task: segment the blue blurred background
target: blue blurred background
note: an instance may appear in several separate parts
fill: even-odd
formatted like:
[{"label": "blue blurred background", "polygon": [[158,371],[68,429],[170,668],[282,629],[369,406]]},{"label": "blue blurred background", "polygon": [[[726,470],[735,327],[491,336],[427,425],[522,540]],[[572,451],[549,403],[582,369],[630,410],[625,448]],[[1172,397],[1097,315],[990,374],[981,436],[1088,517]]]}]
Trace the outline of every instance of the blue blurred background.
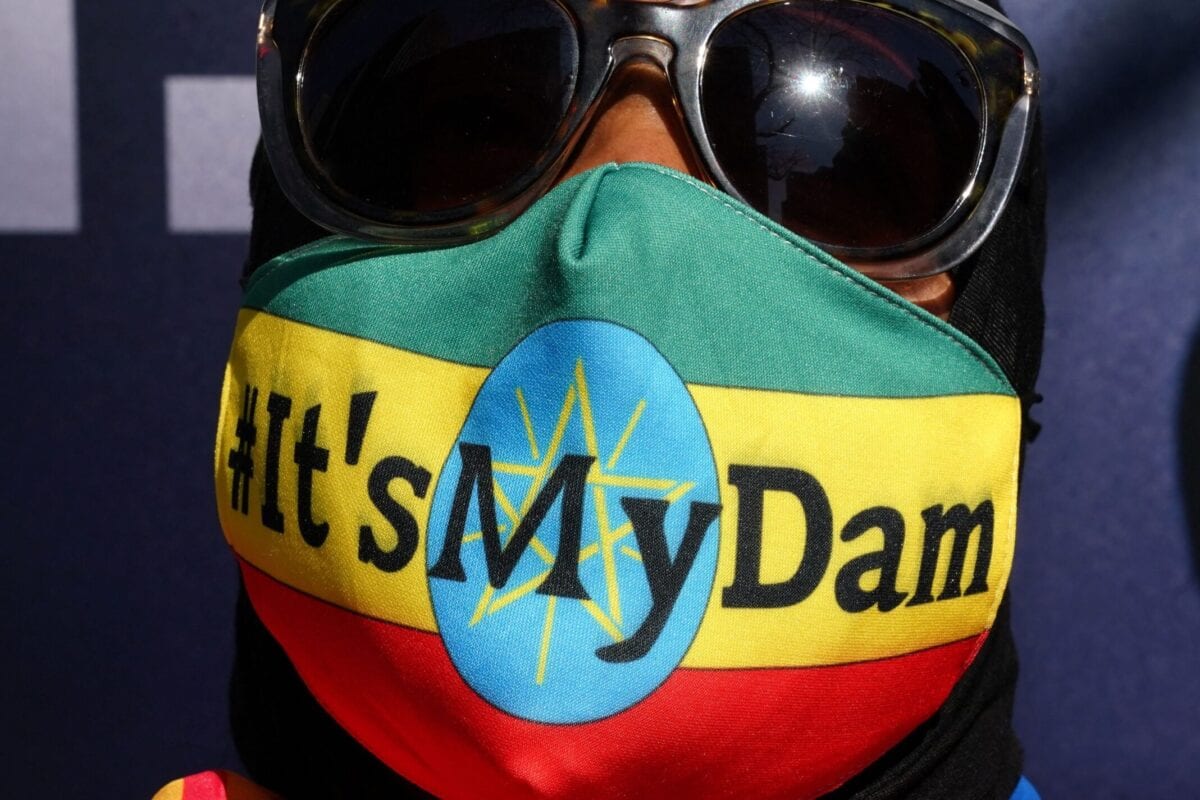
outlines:
[{"label": "blue blurred background", "polygon": [[[0,275],[0,331],[4,362],[0,528],[9,543],[0,561],[6,702],[0,797],[145,798],[171,778],[216,766],[237,767],[225,720],[235,571],[217,526],[211,484],[212,441],[220,378],[234,319],[249,216],[245,179],[257,128],[251,77],[257,6],[244,0],[176,0],[170,3],[0,0]],[[1010,0],[1007,7],[1040,51],[1051,184],[1047,347],[1038,412],[1045,431],[1029,452],[1014,587],[1014,618],[1023,663],[1017,720],[1027,751],[1027,771],[1048,798],[1200,798],[1200,265],[1200,4],[1192,0]]]}]

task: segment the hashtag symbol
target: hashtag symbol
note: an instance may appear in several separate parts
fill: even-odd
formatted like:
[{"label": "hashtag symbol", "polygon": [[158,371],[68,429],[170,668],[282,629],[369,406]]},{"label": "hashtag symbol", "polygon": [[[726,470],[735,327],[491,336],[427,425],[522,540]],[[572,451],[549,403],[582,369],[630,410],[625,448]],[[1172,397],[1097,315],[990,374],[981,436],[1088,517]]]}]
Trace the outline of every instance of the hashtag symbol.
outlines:
[{"label": "hashtag symbol", "polygon": [[239,441],[238,446],[230,451],[227,465],[232,471],[232,505],[235,510],[239,510],[244,514],[248,514],[250,481],[254,474],[254,465],[252,453],[255,444],[257,431],[253,421],[258,398],[258,389],[247,386],[244,394],[242,414],[237,423],[235,432]]}]

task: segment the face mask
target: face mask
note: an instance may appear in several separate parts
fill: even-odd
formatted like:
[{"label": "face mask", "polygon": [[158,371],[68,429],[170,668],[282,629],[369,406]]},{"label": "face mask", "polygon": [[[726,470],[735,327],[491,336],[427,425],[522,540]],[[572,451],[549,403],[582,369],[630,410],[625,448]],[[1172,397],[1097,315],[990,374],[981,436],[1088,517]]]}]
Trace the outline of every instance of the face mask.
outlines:
[{"label": "face mask", "polygon": [[393,769],[439,797],[643,796],[657,790],[692,796],[812,797],[832,789],[870,764],[936,712],[988,636],[1007,582],[1013,549],[1021,410],[1019,400],[991,358],[969,339],[715,190],[676,173],[646,165],[605,166],[559,186],[496,237],[452,249],[411,253],[337,238],[300,249],[260,269],[249,282],[226,376],[215,456],[220,517],[255,609],[318,700],[347,731]]}]

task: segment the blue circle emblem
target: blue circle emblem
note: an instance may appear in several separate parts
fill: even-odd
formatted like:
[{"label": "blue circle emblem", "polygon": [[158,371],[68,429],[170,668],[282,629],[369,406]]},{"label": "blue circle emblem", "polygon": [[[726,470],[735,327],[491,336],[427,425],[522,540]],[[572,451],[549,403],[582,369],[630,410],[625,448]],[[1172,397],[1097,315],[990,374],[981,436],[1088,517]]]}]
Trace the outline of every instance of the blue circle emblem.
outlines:
[{"label": "blue circle emblem", "polygon": [[683,381],[653,345],[632,330],[601,321],[563,321],[541,327],[518,344],[485,380],[438,480],[429,517],[427,545],[430,590],[439,631],[457,671],[482,698],[511,715],[547,723],[579,723],[600,719],[629,708],[653,692],[679,664],[697,633],[714,584],[719,540],[719,491],[713,456],[701,417]]}]

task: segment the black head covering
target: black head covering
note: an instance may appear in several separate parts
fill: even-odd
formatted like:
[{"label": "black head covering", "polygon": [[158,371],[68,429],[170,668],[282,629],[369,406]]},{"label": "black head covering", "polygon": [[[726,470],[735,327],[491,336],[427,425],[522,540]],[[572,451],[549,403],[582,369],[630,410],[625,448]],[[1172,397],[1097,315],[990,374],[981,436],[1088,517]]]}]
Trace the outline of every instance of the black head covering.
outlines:
[{"label": "black head covering", "polygon": [[[282,650],[255,613],[242,586],[237,603],[235,657],[231,686],[231,719],[236,747],[251,778],[288,798],[395,798],[428,796],[390,770],[339,727],[309,693]],[[839,800],[890,800],[897,797],[930,800],[1001,800],[1011,795],[1021,774],[1022,754],[1011,724],[1017,664],[1006,598],[985,646],[938,713],[863,773],[827,797]],[[994,231],[975,256],[955,271],[960,292],[949,321],[983,346],[1004,370],[1028,409],[1036,399],[1034,388],[1040,365],[1044,324],[1042,289],[1045,241],[1045,181],[1039,124],[1035,130],[1033,146],[1011,200]],[[325,235],[324,231],[301,215],[283,195],[260,145],[255,155],[250,179],[254,216],[245,276],[275,257]],[[1036,430],[1026,415],[1026,439]]]}]

